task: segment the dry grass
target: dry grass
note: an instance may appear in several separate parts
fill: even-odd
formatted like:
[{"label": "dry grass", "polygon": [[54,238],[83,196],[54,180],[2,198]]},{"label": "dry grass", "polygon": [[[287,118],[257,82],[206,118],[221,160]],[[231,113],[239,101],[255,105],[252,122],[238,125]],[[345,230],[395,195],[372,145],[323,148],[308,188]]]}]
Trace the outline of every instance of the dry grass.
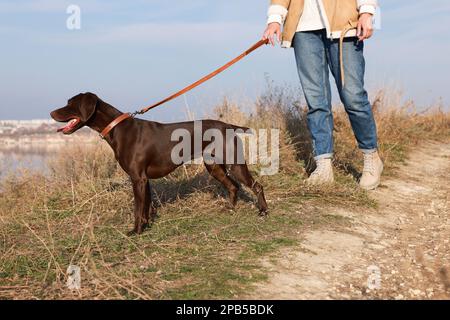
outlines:
[{"label": "dry grass", "polygon": [[[314,169],[310,154],[311,150],[305,122],[306,109],[300,99],[289,89],[269,87],[268,91],[256,101],[253,114],[248,115],[240,111],[239,107],[225,100],[215,111],[219,119],[256,128],[274,127],[282,130],[281,153],[281,170],[278,175],[260,178],[265,187],[272,214],[265,220],[258,218],[250,194],[243,192],[237,210],[232,212],[226,210],[222,196],[224,191],[198,167],[183,167],[167,178],[156,181],[154,195],[159,205],[160,218],[143,236],[129,238],[125,236],[132,223],[132,192],[127,178],[117,165],[110,150],[101,141],[91,145],[71,145],[50,161],[51,175],[28,172],[19,176],[10,175],[0,185],[0,298],[53,299],[128,299],[233,298],[254,282],[264,278],[265,274],[255,260],[283,246],[295,245],[304,230],[324,226],[328,228],[345,225],[349,221],[327,214],[323,207],[373,207],[377,204],[357,188],[354,178],[362,164],[345,113],[339,108],[335,111],[336,131],[336,165],[339,169],[338,182],[331,189],[309,188],[304,184],[305,172]],[[429,139],[447,139],[450,135],[450,115],[436,108],[423,114],[415,112],[412,103],[400,105],[388,100],[381,91],[375,99],[375,112],[379,130],[382,155],[389,173],[395,173],[395,166],[404,160],[409,149],[421,141]],[[82,267],[82,291],[70,293],[65,287],[65,272],[70,263]],[[257,175],[258,165],[251,168]]]}]

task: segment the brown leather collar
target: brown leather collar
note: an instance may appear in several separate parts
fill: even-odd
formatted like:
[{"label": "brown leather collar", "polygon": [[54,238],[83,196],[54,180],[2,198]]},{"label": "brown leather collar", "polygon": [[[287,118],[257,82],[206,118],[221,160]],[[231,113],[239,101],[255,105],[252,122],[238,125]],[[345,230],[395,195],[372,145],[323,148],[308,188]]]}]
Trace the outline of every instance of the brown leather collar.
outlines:
[{"label": "brown leather collar", "polygon": [[115,119],[105,127],[105,129],[100,133],[100,137],[104,140],[106,136],[118,125],[127,119],[132,117],[133,116],[129,113],[125,113]]}]

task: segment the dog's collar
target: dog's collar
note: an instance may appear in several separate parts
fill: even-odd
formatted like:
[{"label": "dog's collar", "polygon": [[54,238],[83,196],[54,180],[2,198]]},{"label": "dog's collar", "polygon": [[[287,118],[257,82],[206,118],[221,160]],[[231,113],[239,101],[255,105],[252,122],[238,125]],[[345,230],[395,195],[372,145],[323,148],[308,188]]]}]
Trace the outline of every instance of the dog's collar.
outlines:
[{"label": "dog's collar", "polygon": [[103,139],[105,139],[108,134],[118,125],[127,119],[132,118],[133,116],[133,115],[129,113],[125,113],[116,118],[110,123],[106,126],[104,130],[100,133],[100,137]]}]

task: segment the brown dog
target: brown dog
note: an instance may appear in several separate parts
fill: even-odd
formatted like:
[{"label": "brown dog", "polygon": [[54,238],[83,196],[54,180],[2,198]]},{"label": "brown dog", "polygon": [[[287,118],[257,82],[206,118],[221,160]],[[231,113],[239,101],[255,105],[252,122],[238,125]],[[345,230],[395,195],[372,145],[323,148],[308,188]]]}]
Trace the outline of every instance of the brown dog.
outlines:
[{"label": "brown dog", "polygon": [[[183,163],[176,164],[172,161],[171,154],[173,148],[179,142],[171,140],[172,133],[178,129],[184,129],[194,139],[194,122],[188,122],[169,124],[164,124],[133,118],[129,118],[113,129],[105,138],[113,150],[117,161],[126,173],[130,176],[133,186],[135,202],[135,221],[134,228],[130,233],[141,234],[157,214],[152,204],[149,180],[164,177],[173,171]],[[122,113],[110,105],[104,102],[92,93],[78,94],[69,100],[67,106],[51,112],[51,117],[58,122],[69,123],[58,131],[67,134],[71,134],[83,127],[86,126],[100,133],[104,128]],[[267,206],[262,186],[253,179],[246,164],[239,164],[233,164],[204,163],[209,173],[223,185],[229,191],[229,199],[232,206],[236,204],[239,185],[234,179],[252,189],[256,196],[260,215],[265,216],[267,212]],[[218,129],[225,136],[226,129],[247,129],[212,120],[204,120],[202,124],[202,134],[209,129]],[[193,147],[189,157],[182,156],[188,161],[196,157]],[[208,143],[202,142],[202,156]],[[194,147],[194,140],[190,144]],[[230,178],[230,173],[234,178]]]}]

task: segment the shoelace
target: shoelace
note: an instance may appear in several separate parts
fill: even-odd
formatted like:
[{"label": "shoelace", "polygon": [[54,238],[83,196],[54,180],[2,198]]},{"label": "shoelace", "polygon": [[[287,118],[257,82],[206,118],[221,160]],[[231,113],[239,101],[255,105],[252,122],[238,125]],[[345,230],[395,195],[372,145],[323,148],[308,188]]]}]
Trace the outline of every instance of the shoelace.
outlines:
[{"label": "shoelace", "polygon": [[365,154],[364,157],[364,165],[363,172],[373,174],[375,170],[374,164],[375,162],[375,156],[374,158],[375,153],[370,153],[372,154]]}]

